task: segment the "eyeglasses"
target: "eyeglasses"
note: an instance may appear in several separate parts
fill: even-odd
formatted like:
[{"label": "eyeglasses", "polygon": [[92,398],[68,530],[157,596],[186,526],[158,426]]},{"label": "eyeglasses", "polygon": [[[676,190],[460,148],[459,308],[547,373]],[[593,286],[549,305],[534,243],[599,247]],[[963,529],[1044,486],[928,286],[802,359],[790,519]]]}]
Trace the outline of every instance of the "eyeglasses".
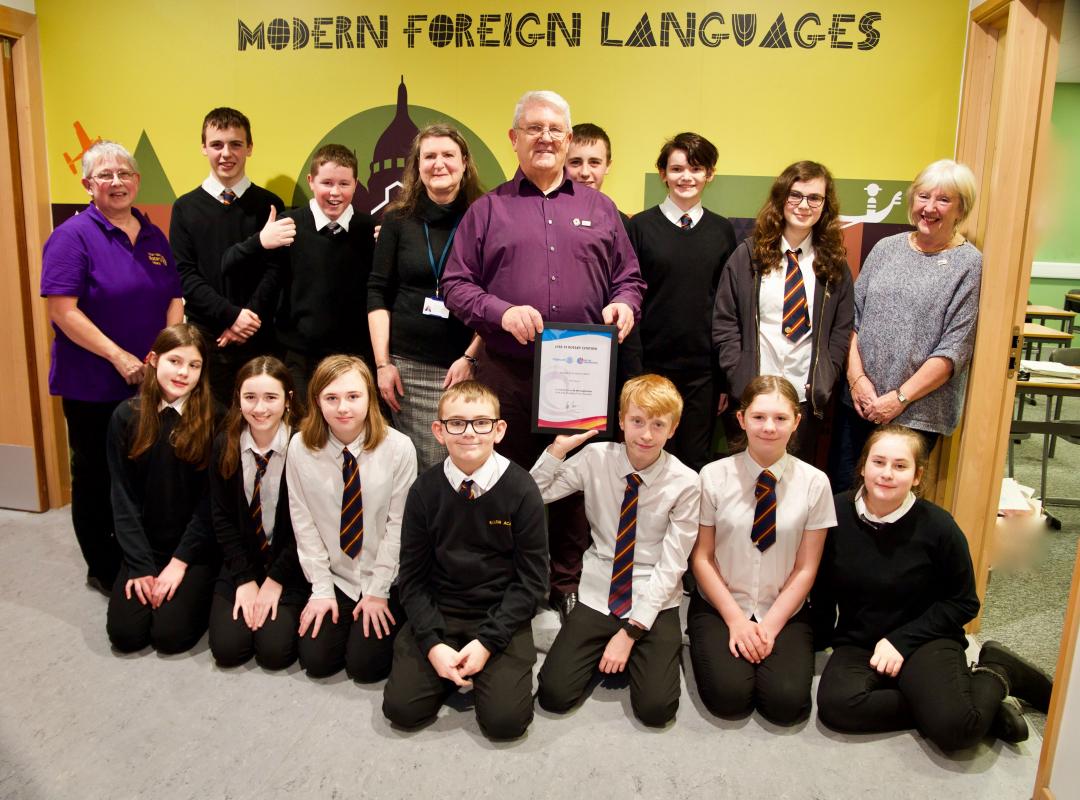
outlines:
[{"label": "eyeglasses", "polygon": [[552,141],[561,141],[567,136],[567,130],[556,127],[547,127],[537,124],[533,124],[517,128],[522,131],[530,138],[541,138],[546,132]]},{"label": "eyeglasses", "polygon": [[92,176],[94,179],[103,184],[112,183],[116,177],[122,182],[131,182],[139,173],[132,171],[119,171],[115,172],[105,171]]},{"label": "eyeglasses", "polygon": [[480,418],[469,420],[457,418],[439,420],[448,434],[456,436],[464,434],[467,428],[471,426],[475,434],[480,435],[484,435],[490,433],[498,419],[484,418]]},{"label": "eyeglasses", "polygon": [[820,207],[824,201],[824,196],[817,194],[806,195],[792,189],[787,196],[787,203],[792,206],[797,207],[805,200],[811,209],[816,209]]}]

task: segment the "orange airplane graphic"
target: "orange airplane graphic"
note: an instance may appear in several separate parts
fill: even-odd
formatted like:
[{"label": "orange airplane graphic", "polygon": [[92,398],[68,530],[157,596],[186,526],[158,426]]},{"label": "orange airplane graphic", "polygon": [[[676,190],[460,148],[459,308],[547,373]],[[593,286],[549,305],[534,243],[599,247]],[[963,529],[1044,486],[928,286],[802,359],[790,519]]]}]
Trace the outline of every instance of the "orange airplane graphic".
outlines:
[{"label": "orange airplane graphic", "polygon": [[64,157],[72,173],[78,174],[78,166],[83,156],[88,149],[102,140],[100,136],[92,140],[90,138],[79,121],[74,121],[74,128],[82,150],[74,157],[65,152]]}]

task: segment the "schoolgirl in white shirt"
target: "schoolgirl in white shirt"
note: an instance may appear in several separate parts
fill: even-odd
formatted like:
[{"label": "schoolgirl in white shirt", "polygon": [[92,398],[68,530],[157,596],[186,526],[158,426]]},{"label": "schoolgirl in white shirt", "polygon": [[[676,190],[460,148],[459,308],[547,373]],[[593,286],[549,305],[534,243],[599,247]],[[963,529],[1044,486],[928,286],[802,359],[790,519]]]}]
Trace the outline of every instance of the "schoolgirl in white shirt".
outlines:
[{"label": "schoolgirl in white shirt", "polygon": [[350,677],[359,682],[382,681],[390,672],[394,639],[404,617],[394,585],[399,565],[400,531],[405,499],[417,472],[415,449],[410,439],[388,426],[378,407],[376,384],[368,367],[358,356],[334,355],[321,360],[308,384],[308,407],[298,435],[290,443],[286,467],[291,515],[301,567],[312,586],[311,596],[299,618],[299,656],[301,665],[311,677],[326,677],[345,667]]},{"label": "schoolgirl in white shirt", "polygon": [[813,669],[813,635],[806,599],[818,569],[828,528],[837,524],[830,485],[824,473],[786,452],[800,419],[798,394],[783,377],[767,375],[754,378],[743,392],[737,418],[746,435],[746,450],[706,466],[701,473],[702,496],[699,533],[690,562],[699,587],[691,598],[688,617],[691,659],[700,695],[711,712],[722,717],[742,717],[756,708],[774,724],[792,725],[808,717]]}]

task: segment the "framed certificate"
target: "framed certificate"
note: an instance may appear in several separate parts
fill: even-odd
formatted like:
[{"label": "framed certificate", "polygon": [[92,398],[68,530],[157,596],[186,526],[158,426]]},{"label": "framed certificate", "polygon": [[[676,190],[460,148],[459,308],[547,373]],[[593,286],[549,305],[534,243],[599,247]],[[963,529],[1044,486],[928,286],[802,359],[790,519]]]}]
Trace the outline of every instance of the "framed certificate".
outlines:
[{"label": "framed certificate", "polygon": [[616,326],[567,323],[547,324],[535,344],[533,394],[533,433],[575,433],[595,429],[610,437],[615,429],[615,388],[618,340]]}]

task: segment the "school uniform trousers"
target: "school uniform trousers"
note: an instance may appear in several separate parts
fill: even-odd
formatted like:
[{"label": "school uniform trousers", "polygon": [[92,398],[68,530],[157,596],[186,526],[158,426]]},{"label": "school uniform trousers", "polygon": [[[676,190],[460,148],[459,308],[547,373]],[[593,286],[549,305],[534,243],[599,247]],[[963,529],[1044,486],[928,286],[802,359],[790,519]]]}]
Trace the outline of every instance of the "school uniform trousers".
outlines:
[{"label": "school uniform trousers", "polygon": [[[128,458],[132,431],[137,420],[137,401],[122,403],[114,413],[109,429],[107,453],[111,478],[111,495],[117,538],[124,558],[109,601],[106,628],[113,647],[122,652],[134,652],[150,646],[165,654],[188,651],[206,633],[213,585],[219,568],[211,526],[206,468],[179,460],[169,441],[180,416],[169,407],[160,412],[161,427],[156,442],[136,459]],[[187,564],[185,574],[172,599],[164,601],[158,609],[140,603],[133,588],[130,600],[124,594],[128,579],[159,574],[174,557]]]},{"label": "school uniform trousers", "polygon": [[[209,644],[217,665],[224,667],[239,666],[254,657],[259,666],[273,670],[286,668],[297,660],[299,615],[310,593],[310,587],[300,569],[289,511],[287,486],[284,470],[280,473],[268,550],[260,552],[256,530],[244,484],[244,466],[239,464],[230,478],[223,478],[218,467],[221,442],[221,438],[210,467],[211,510],[215,534],[222,553],[223,565],[215,585],[209,624]],[[259,630],[251,631],[240,610],[233,619],[236,588],[252,581],[260,587],[268,577],[283,586],[274,620],[269,615]],[[284,460],[285,453],[283,448],[270,457]]]}]

